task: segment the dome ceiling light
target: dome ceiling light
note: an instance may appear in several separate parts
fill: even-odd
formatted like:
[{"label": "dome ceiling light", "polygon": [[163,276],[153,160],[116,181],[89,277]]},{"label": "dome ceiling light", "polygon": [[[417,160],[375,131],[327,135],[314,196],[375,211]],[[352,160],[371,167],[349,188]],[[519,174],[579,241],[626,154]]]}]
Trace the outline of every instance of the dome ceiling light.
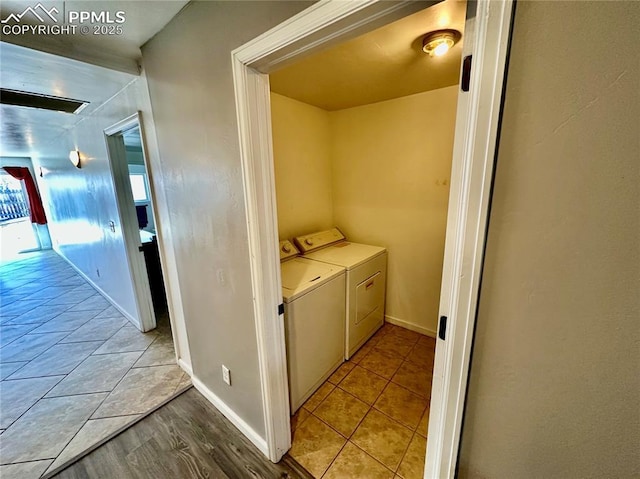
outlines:
[{"label": "dome ceiling light", "polygon": [[425,35],[423,39],[423,51],[431,56],[443,56],[461,39],[461,33],[456,30],[446,29],[448,30],[440,30],[431,32]]}]

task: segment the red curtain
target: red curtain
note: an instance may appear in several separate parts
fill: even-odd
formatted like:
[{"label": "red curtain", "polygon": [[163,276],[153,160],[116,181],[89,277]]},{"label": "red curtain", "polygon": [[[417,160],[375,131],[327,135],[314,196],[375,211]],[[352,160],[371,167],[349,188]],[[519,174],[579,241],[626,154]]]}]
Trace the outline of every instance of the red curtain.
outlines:
[{"label": "red curtain", "polygon": [[34,181],[27,167],[4,167],[4,170],[14,178],[25,182],[30,209],[31,222],[43,225],[47,223],[45,214],[42,202]]}]

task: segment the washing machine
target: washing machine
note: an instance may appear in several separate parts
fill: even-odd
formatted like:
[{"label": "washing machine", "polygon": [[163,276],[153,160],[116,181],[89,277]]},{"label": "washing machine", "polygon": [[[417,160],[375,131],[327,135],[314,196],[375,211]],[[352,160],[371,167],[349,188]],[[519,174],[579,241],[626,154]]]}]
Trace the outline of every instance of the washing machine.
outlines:
[{"label": "washing machine", "polygon": [[345,314],[345,268],[300,257],[299,252],[290,241],[280,241],[280,250],[282,289],[285,308],[285,326],[291,414],[295,412],[341,364],[344,360]]},{"label": "washing machine", "polygon": [[345,346],[344,358],[349,359],[384,323],[386,284],[387,250],[382,247],[349,242],[337,228],[298,237],[293,240],[305,258],[346,268]]}]

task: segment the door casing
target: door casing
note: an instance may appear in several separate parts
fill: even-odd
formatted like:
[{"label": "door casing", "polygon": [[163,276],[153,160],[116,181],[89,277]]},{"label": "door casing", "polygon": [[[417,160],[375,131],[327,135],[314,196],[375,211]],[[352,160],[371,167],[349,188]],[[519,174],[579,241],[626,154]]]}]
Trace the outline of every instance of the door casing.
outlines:
[{"label": "door casing", "polygon": [[[465,28],[464,55],[473,54],[469,92],[460,93],[458,102],[441,297],[439,315],[448,317],[446,340],[437,340],[424,478],[454,477],[459,446],[482,265],[504,80],[514,4],[511,0],[479,0],[468,14]],[[269,73],[320,49],[344,41],[427,7],[426,2],[365,0],[357,2],[328,0],[319,2],[232,52],[232,60],[247,218],[251,273],[266,435],[265,441],[253,441],[276,463],[291,446],[284,325],[277,306],[282,301],[270,108]]]}]

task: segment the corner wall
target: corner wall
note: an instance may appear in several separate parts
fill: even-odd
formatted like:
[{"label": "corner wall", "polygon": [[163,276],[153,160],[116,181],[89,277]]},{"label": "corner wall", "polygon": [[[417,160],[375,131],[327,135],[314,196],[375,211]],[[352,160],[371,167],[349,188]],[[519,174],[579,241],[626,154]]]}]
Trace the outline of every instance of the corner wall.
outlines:
[{"label": "corner wall", "polygon": [[334,221],[351,241],[384,246],[389,250],[386,312],[387,320],[435,337],[441,282],[458,87],[454,86],[364,106],[331,112]]},{"label": "corner wall", "polygon": [[640,136],[640,62],[637,38],[640,21],[639,2],[521,2],[517,5],[494,190],[460,458],[459,478],[631,478],[640,476],[640,347]]},{"label": "corner wall", "polygon": [[278,226],[280,239],[289,239],[311,232],[325,230],[334,227],[332,192],[333,188],[332,184],[330,112],[271,92],[272,131],[276,189],[278,212]]}]

